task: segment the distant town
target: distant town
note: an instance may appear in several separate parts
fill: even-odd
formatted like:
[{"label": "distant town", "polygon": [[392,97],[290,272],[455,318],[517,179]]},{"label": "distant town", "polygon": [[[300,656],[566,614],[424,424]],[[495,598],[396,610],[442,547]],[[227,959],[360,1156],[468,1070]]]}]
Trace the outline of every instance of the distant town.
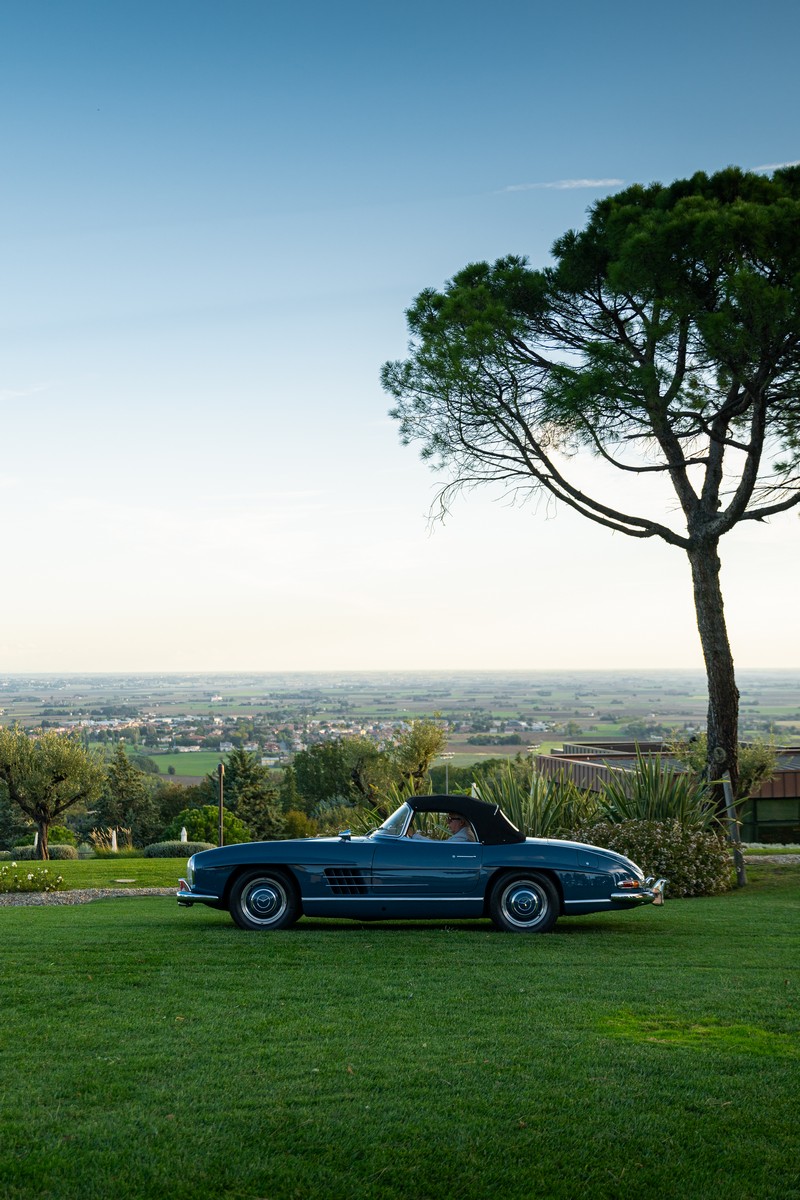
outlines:
[{"label": "distant town", "polygon": [[[115,743],[122,740],[155,759],[170,776],[194,778],[209,770],[208,756],[222,756],[239,747],[258,754],[265,765],[280,767],[308,746],[341,737],[365,737],[380,743],[416,717],[435,717],[448,732],[447,754],[463,763],[490,755],[519,753],[547,747],[567,737],[612,737],[662,738],[703,728],[706,708],[705,681],[702,671],[700,672],[427,672],[173,675],[0,676],[0,724],[78,733],[88,743]],[[769,735],[776,743],[796,741],[800,730],[800,671],[742,671],[742,736]]]}]

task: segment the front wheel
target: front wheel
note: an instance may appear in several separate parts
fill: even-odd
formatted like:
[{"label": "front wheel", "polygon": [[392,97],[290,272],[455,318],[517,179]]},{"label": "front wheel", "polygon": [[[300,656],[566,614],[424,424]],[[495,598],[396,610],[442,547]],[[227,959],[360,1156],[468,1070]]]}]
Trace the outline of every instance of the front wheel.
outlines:
[{"label": "front wheel", "polygon": [[295,923],[300,914],[300,904],[295,885],[279,871],[259,870],[242,875],[234,884],[230,895],[229,910],[234,921],[241,928],[247,930],[273,930],[286,928]]},{"label": "front wheel", "polygon": [[494,887],[489,904],[489,915],[497,927],[505,932],[528,933],[542,933],[550,931],[556,923],[560,908],[558,894],[555,886],[547,876],[536,872],[503,876]]}]

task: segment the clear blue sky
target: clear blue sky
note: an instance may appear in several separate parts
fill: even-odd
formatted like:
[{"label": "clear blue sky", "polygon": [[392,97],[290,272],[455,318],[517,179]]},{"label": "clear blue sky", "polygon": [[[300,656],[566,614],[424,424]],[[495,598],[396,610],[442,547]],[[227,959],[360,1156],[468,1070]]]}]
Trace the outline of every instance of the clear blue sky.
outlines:
[{"label": "clear blue sky", "polygon": [[[432,534],[425,520],[435,481],[411,450],[400,447],[377,379],[381,362],[405,351],[404,309],[421,287],[440,284],[468,261],[520,252],[539,265],[561,231],[582,224],[588,204],[624,184],[677,177],[734,163],[754,169],[800,159],[797,54],[800,12],[795,4],[676,3],[670,6],[526,3],[285,4],[236,2],[26,3],[0,15],[1,311],[0,398],[4,451],[0,472],[5,567],[0,595],[0,670],[614,666],[700,664],[687,569],[679,552],[611,537],[566,515],[512,509],[475,494]],[[797,516],[789,515],[768,528],[733,535],[723,559],[734,653],[742,666],[796,665]],[[785,582],[780,591],[763,585],[777,570]]]}]

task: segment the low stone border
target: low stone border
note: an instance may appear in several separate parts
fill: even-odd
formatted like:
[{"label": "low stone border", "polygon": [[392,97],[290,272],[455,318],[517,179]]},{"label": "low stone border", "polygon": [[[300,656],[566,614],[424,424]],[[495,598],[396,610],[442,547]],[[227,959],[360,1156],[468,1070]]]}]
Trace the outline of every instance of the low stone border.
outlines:
[{"label": "low stone border", "polygon": [[169,888],[121,888],[77,889],[47,892],[17,892],[0,894],[0,906],[34,906],[67,905],[85,903],[98,899],[131,896],[175,896],[178,890],[177,885]]}]

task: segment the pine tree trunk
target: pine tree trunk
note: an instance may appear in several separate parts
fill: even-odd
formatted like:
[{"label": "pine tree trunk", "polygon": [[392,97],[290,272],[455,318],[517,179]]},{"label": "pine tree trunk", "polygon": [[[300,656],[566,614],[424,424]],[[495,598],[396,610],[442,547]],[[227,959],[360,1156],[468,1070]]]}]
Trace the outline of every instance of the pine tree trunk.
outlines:
[{"label": "pine tree trunk", "polygon": [[[720,580],[720,563],[717,541],[701,541],[688,550],[692,573],[696,613],[708,682],[708,767],[710,780],[720,780],[725,771],[729,771],[734,797],[738,787],[738,730],[739,692],[736,684],[733,659],[728,638]],[[726,810],[720,785],[718,803],[722,815]]]}]

